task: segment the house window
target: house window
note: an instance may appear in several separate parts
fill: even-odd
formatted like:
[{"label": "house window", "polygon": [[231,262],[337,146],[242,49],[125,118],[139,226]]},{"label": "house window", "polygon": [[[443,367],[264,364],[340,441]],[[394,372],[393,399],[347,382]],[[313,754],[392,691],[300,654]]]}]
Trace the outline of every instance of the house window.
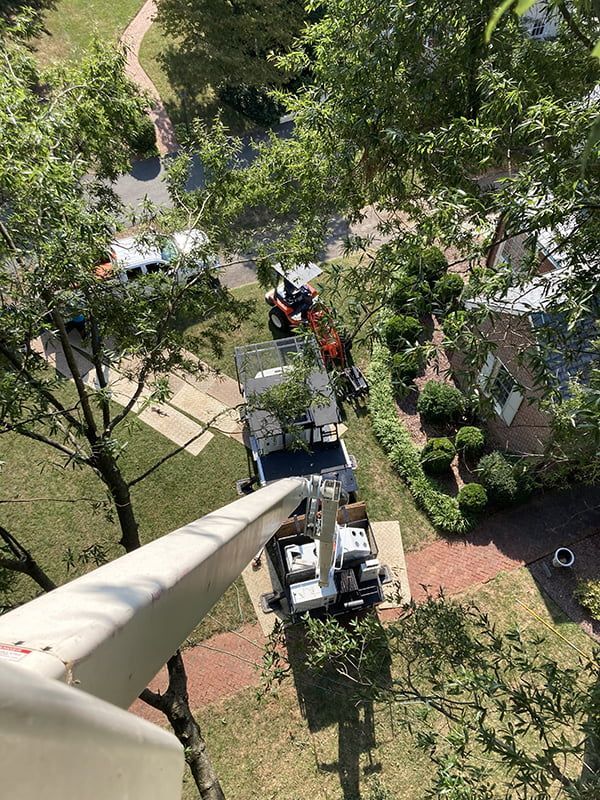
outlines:
[{"label": "house window", "polygon": [[531,38],[542,38],[544,33],[545,27],[545,20],[542,18],[538,18],[533,20],[530,32]]},{"label": "house window", "polygon": [[495,411],[507,425],[511,424],[521,404],[523,397],[518,388],[517,383],[503,363],[497,357],[489,353],[479,376],[479,384],[482,392],[492,400]]},{"label": "house window", "polygon": [[514,389],[516,388],[516,383],[504,365],[499,361],[498,366],[494,377],[491,383],[490,393],[499,406],[504,407]]}]

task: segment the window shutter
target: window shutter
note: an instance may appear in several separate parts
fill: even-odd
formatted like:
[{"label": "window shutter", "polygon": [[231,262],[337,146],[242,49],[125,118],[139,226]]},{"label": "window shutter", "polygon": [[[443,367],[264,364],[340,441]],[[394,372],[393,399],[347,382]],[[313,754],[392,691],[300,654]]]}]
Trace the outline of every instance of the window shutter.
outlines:
[{"label": "window shutter", "polygon": [[496,360],[494,354],[490,352],[487,356],[484,364],[478,376],[478,383],[480,387],[485,393],[488,388],[489,379],[494,369]]},{"label": "window shutter", "polygon": [[511,424],[523,400],[523,396],[515,387],[512,391],[502,409],[501,416],[504,421],[507,425]]}]

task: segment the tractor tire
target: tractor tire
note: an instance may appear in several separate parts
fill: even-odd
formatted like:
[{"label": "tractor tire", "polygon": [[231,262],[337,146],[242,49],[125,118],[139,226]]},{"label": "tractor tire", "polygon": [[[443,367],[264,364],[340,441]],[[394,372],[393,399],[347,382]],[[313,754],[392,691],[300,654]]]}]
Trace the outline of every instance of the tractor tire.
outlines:
[{"label": "tractor tire", "polygon": [[290,331],[289,321],[283,311],[277,307],[272,307],[269,312],[269,320],[271,325],[278,331],[286,333]]}]

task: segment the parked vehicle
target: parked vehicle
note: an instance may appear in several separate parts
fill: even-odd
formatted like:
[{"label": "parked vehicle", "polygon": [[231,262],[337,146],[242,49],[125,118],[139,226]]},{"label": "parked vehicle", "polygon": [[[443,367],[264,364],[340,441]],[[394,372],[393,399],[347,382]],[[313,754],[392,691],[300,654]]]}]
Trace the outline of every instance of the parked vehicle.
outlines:
[{"label": "parked vehicle", "polygon": [[[160,272],[173,273],[179,282],[187,282],[205,269],[218,269],[220,265],[216,256],[209,259],[193,259],[194,251],[206,245],[208,241],[206,234],[198,229],[188,229],[168,235],[160,244],[147,244],[134,237],[127,237],[112,241],[109,250],[109,260],[98,268],[97,275],[104,279],[117,278],[120,284],[126,285],[142,277]],[[179,259],[186,256],[192,256],[184,265],[178,264]]]}]

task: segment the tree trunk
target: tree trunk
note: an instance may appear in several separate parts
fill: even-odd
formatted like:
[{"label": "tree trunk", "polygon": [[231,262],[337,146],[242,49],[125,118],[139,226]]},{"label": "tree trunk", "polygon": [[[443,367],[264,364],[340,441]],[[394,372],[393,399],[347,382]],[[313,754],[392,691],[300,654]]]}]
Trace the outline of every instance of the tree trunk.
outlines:
[{"label": "tree trunk", "polygon": [[11,534],[4,527],[0,526],[0,538],[14,558],[0,558],[0,567],[28,575],[34,581],[45,591],[50,591],[56,588],[56,585],[39,565],[27,549]]},{"label": "tree trunk", "polygon": [[164,694],[155,693],[147,689],[140,694],[140,698],[166,715],[178,739],[184,747],[186,761],[203,800],[224,800],[224,795],[214,769],[199,727],[190,710],[187,689],[187,678],[180,650],[167,663],[169,682],[167,690]]},{"label": "tree trunk", "polygon": [[[168,691],[163,695],[156,694],[147,689],[140,694],[141,699],[164,713],[184,748],[186,761],[190,768],[202,800],[224,800],[224,796],[214,770],[199,727],[190,709],[187,691],[187,679],[184,662],[179,651],[167,663],[169,679]],[[131,501],[129,486],[125,481],[118,466],[110,455],[102,452],[95,456],[95,463],[111,493],[116,506],[122,535],[120,542],[127,553],[140,547],[139,530]]]},{"label": "tree trunk", "polygon": [[121,532],[121,538],[119,542],[126,552],[131,552],[141,546],[139,535],[139,527],[134,512],[131,500],[130,489],[113,457],[105,452],[100,452],[93,456],[94,465],[107,486],[114,501],[119,521]]}]

